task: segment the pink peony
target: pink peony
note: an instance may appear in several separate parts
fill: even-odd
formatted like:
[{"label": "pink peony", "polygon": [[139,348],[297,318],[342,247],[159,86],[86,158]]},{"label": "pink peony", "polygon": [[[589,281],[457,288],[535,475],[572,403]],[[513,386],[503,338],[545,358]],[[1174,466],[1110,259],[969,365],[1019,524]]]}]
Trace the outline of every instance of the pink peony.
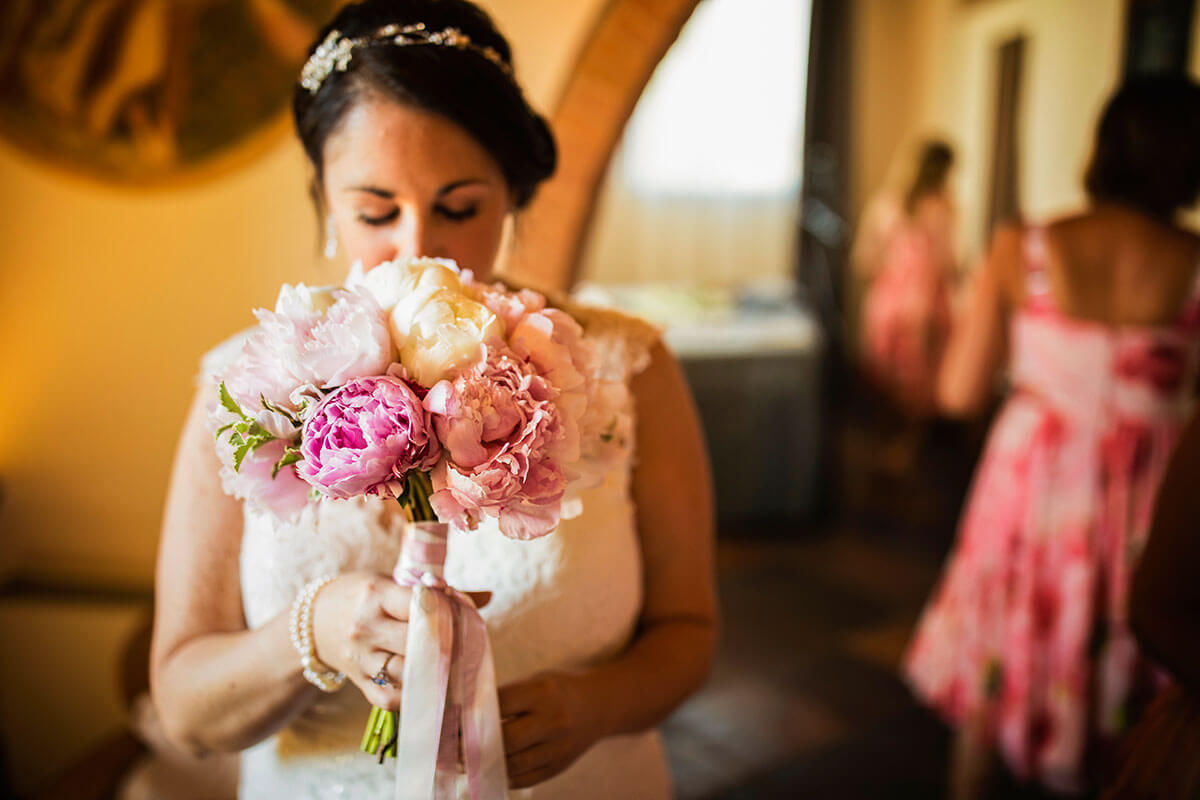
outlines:
[{"label": "pink peony", "polygon": [[557,390],[534,370],[533,365],[499,346],[487,345],[483,360],[451,381],[441,381],[429,390],[424,402],[447,456],[433,472],[434,493],[429,500],[439,519],[472,529],[484,515],[498,517],[501,531],[510,538],[529,539],[545,535],[557,527],[566,481],[562,464],[578,449],[578,440],[563,423],[556,401]]},{"label": "pink peony", "polygon": [[396,377],[381,375],[355,378],[323,399],[304,421],[301,448],[303,461],[295,467],[298,475],[326,496],[343,499],[363,495],[399,496],[403,490],[405,475],[412,469],[429,469],[438,459],[440,450],[437,440],[430,435],[429,418],[412,388]]},{"label": "pink peony", "polygon": [[275,311],[260,309],[255,312],[260,324],[249,336],[240,355],[223,378],[230,393],[247,414],[256,414],[262,407],[260,396],[281,408],[298,411],[292,396],[296,388],[308,384],[323,388],[332,388],[356,377],[383,373],[394,360],[394,352],[384,314],[372,297],[364,293],[310,289],[302,285],[295,287],[285,285],[281,290]]}]

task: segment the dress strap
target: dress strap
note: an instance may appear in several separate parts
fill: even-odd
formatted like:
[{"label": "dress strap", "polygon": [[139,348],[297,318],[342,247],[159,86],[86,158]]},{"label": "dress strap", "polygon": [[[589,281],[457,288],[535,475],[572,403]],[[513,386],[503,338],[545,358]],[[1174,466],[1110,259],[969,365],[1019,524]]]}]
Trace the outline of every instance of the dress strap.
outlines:
[{"label": "dress strap", "polygon": [[1022,235],[1022,254],[1025,271],[1026,293],[1025,306],[1033,310],[1051,310],[1055,308],[1046,261],[1047,248],[1045,234],[1045,227],[1041,225],[1029,225]]},{"label": "dress strap", "polygon": [[1180,324],[1188,328],[1200,328],[1200,260],[1195,268],[1191,289],[1180,315]]}]

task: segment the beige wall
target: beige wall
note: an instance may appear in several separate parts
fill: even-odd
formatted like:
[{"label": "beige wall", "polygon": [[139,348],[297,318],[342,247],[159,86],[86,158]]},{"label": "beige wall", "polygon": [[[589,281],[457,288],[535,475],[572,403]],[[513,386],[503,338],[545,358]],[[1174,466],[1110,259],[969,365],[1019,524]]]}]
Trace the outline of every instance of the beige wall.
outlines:
[{"label": "beige wall", "polygon": [[[990,150],[997,46],[1018,33],[1027,37],[1020,134],[1022,207],[1034,219],[1077,206],[1085,200],[1080,184],[1098,112],[1119,78],[1125,3],[1120,0],[995,0],[966,5],[957,0],[859,0],[856,21],[853,168],[852,185],[853,207],[857,209],[882,182],[892,157],[919,136],[934,133],[947,136],[958,148],[961,156],[956,186],[962,211],[961,241],[967,254],[981,249]],[[1200,62],[1200,46],[1192,47]]]},{"label": "beige wall", "polygon": [[[282,281],[332,282],[341,277],[341,268],[316,259],[317,227],[307,199],[305,160],[289,133],[281,133],[259,158],[223,175],[168,188],[125,189],[73,177],[0,144],[0,366],[10,383],[0,395],[0,478],[6,495],[0,510],[0,570],[30,570],[60,578],[148,586],[152,577],[160,510],[175,439],[187,402],[198,357],[204,350],[251,321],[250,307],[271,303]],[[484,0],[513,42],[519,71],[535,103],[545,109],[557,98],[585,35],[606,0]]]}]

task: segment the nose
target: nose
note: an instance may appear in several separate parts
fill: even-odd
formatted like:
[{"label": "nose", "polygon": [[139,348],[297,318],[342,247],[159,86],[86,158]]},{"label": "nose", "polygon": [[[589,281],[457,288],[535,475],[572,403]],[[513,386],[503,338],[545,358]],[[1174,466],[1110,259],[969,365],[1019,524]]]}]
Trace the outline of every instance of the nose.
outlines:
[{"label": "nose", "polygon": [[442,250],[437,223],[427,211],[413,211],[402,217],[402,222],[396,227],[396,239],[394,244],[398,257],[440,257]]}]

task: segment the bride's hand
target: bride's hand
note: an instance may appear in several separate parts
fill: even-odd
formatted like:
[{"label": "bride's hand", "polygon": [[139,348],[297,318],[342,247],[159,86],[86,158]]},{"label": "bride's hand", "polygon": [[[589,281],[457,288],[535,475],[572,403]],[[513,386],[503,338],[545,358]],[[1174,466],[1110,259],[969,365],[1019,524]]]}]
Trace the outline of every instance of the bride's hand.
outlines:
[{"label": "bride's hand", "polygon": [[[399,709],[410,604],[412,593],[410,588],[398,585],[390,576],[368,572],[343,573],[323,588],[315,597],[313,611],[313,629],[314,647],[317,659],[332,669],[345,674],[374,706],[392,710]],[[478,607],[485,605],[490,598],[490,592],[469,592]],[[385,668],[386,684],[380,685],[373,680]]]},{"label": "bride's hand", "polygon": [[589,705],[579,682],[570,673],[548,672],[500,688],[498,692],[509,784],[513,788],[523,788],[536,785],[562,772],[600,738],[594,718],[588,711]]}]

